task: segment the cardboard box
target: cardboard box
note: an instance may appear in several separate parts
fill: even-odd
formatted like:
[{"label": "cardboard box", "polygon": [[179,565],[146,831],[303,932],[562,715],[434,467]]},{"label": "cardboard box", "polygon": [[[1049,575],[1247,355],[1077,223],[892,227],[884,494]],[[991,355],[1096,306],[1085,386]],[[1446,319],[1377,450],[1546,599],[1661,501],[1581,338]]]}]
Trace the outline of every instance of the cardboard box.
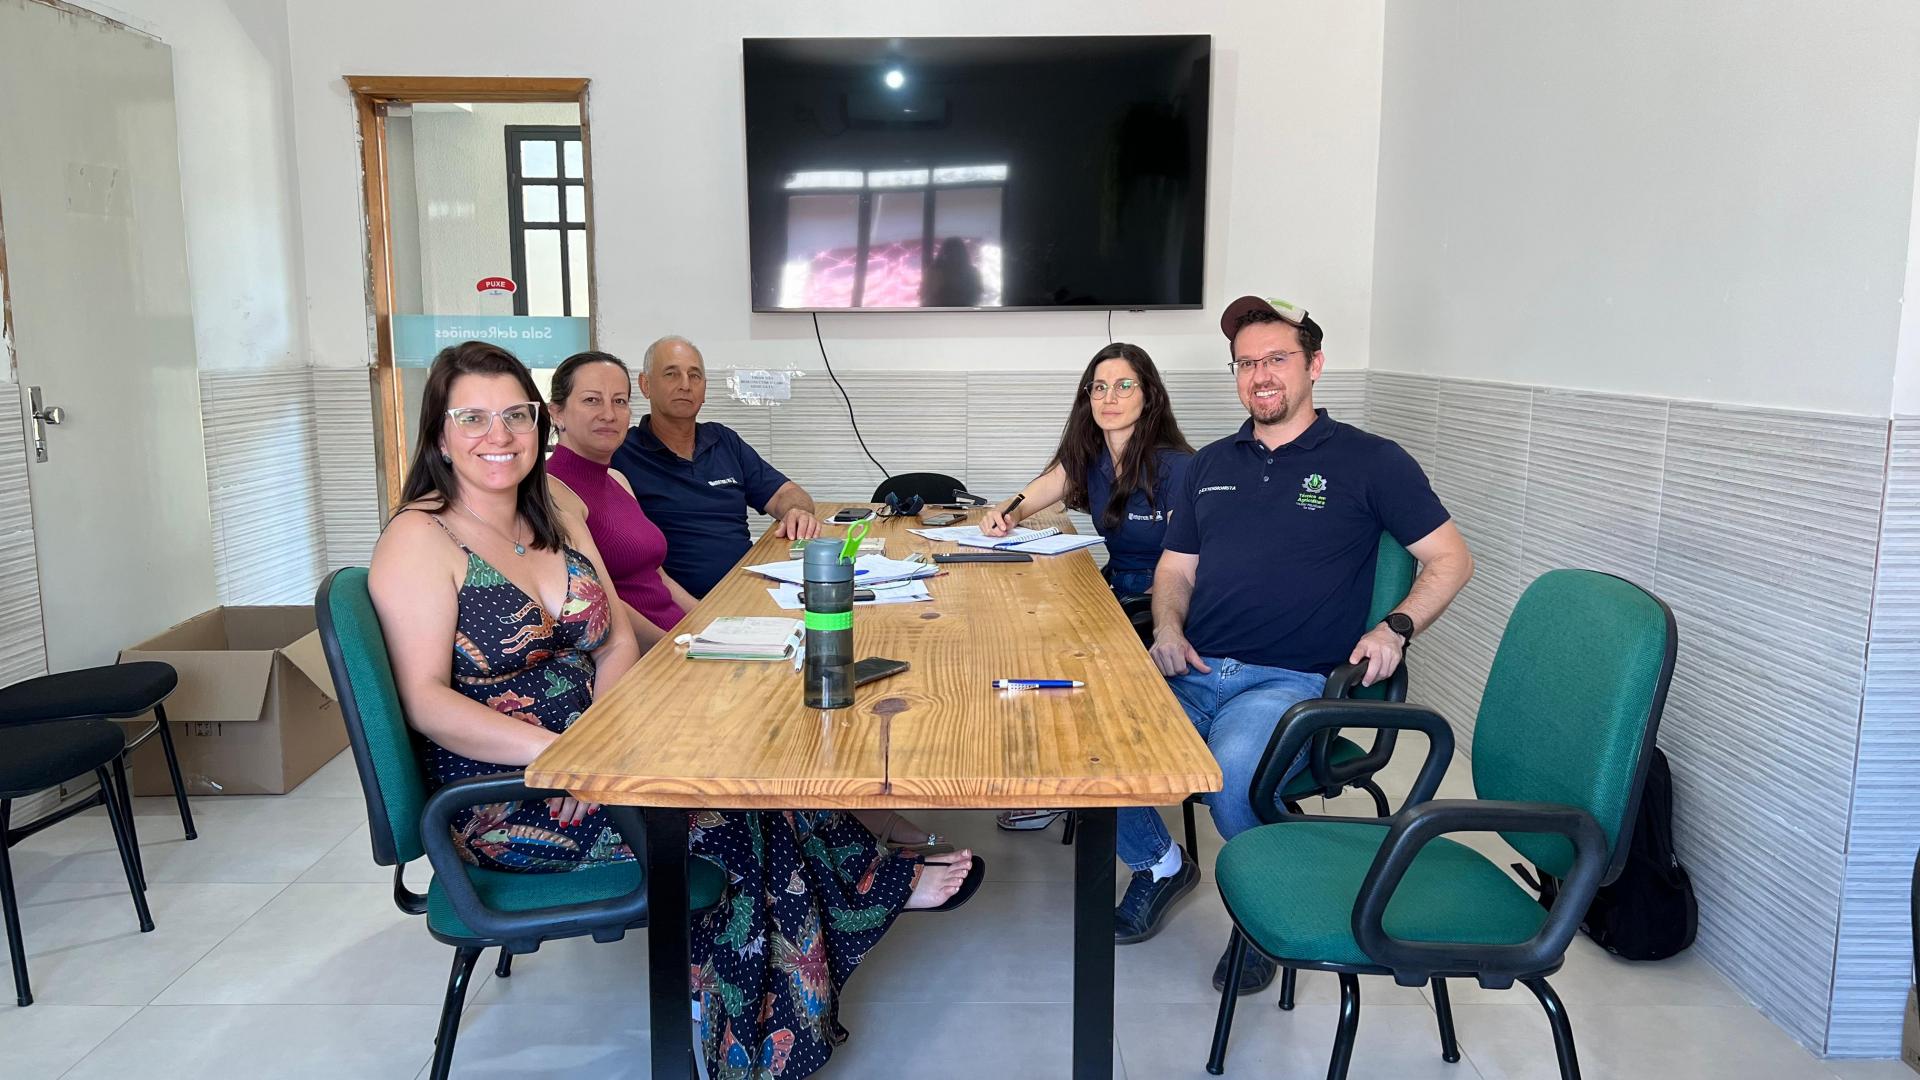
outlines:
[{"label": "cardboard box", "polygon": [[[157,660],[173,665],[181,683],[165,704],[184,780],[190,794],[283,794],[299,784],[347,746],[347,737],[310,606],[217,607],[121,652],[120,661]],[[170,795],[173,790],[157,736],[134,754],[131,783],[136,796]]]},{"label": "cardboard box", "polygon": [[1920,988],[1910,987],[1906,1005],[1901,1060],[1917,1072],[1920,1072]]}]

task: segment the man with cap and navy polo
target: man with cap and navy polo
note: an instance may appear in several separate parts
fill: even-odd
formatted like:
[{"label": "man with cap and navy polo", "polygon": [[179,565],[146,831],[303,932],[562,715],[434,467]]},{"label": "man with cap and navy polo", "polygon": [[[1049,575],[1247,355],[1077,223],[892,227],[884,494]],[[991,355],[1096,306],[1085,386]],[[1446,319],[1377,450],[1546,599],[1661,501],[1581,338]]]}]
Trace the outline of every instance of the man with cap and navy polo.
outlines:
[{"label": "man with cap and navy polo", "polygon": [[[1223,770],[1224,789],[1207,797],[1218,832],[1228,839],[1260,823],[1249,800],[1250,783],[1280,718],[1296,702],[1321,695],[1327,674],[1342,663],[1368,660],[1367,684],[1387,678],[1398,666],[1407,643],[1436,619],[1473,574],[1468,546],[1418,464],[1396,443],[1335,420],[1313,404],[1313,388],[1323,369],[1322,330],[1301,308],[1248,295],[1229,305],[1221,320],[1240,399],[1251,416],[1238,432],[1199,450],[1172,500],[1169,527],[1154,579],[1152,657]],[[1194,887],[1200,874],[1191,854],[1173,842],[1156,810],[1125,807],[1119,811],[1118,853],[1134,872],[1116,914],[1116,943],[1143,941],[1158,931],[1172,903]],[[1367,627],[1379,538],[1383,530],[1409,549],[1422,568],[1407,595],[1384,621]],[[1238,992],[1255,993],[1273,980],[1274,964],[1249,950]],[[1215,988],[1225,986],[1225,955],[1214,972]]]},{"label": "man with cap and navy polo", "polygon": [[695,597],[704,597],[752,546],[746,513],[749,507],[775,518],[776,535],[807,540],[819,535],[815,503],[806,491],[768,463],[734,431],[721,423],[696,422],[708,388],[700,351],[684,337],[666,336],[647,347],[638,381],[650,409],[614,453],[611,464],[625,476],[646,514],[661,530],[668,544],[663,570]]}]

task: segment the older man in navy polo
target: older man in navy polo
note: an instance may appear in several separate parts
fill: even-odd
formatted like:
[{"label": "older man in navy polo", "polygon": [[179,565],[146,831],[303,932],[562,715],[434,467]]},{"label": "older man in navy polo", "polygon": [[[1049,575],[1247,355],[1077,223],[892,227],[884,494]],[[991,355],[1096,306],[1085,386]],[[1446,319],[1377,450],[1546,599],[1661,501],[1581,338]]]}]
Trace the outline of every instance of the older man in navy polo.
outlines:
[{"label": "older man in navy polo", "polygon": [[[1245,296],[1228,307],[1220,325],[1230,344],[1230,368],[1249,419],[1238,432],[1199,450],[1172,501],[1169,526],[1154,582],[1152,657],[1222,767],[1225,787],[1208,799],[1216,827],[1226,839],[1260,823],[1248,799],[1251,781],[1279,719],[1292,704],[1322,694],[1327,673],[1343,662],[1369,661],[1368,684],[1386,678],[1399,666],[1406,643],[1436,619],[1472,575],[1472,557],[1418,464],[1397,444],[1335,420],[1313,404],[1313,390],[1324,364],[1321,329],[1303,310]],[[1116,942],[1138,942],[1157,932],[1168,910],[1199,878],[1191,854],[1173,842],[1156,810],[1129,807],[1120,811],[1118,852],[1134,873],[1116,913]],[[1423,567],[1406,597],[1381,624],[1366,626],[1380,532],[1391,533]],[[1250,952],[1239,991],[1253,993],[1272,981],[1272,963]],[[1224,956],[1215,974],[1216,988],[1225,985]]]},{"label": "older man in navy polo", "polygon": [[647,347],[638,383],[650,409],[612,457],[612,465],[626,477],[644,511],[665,535],[668,550],[662,569],[696,597],[704,597],[752,545],[746,516],[749,506],[776,519],[776,535],[806,540],[819,534],[815,503],[803,489],[768,463],[733,430],[721,424],[696,422],[708,389],[704,362],[699,350],[683,337],[667,336]]}]

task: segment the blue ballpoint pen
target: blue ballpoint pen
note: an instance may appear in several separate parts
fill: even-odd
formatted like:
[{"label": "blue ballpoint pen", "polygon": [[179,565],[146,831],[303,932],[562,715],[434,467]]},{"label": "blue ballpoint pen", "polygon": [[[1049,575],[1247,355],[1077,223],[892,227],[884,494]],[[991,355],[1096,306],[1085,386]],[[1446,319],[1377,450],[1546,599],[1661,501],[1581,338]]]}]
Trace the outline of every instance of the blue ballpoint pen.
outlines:
[{"label": "blue ballpoint pen", "polygon": [[997,679],[992,681],[993,688],[1011,690],[1057,688],[1081,688],[1086,685],[1083,681],[1055,679]]}]

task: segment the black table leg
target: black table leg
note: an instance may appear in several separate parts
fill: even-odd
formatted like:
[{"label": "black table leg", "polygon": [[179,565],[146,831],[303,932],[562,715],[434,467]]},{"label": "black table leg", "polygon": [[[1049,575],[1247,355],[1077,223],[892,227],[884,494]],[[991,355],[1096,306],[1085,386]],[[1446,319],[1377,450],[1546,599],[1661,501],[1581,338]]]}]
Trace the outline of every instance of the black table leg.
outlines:
[{"label": "black table leg", "polygon": [[1113,1073],[1114,987],[1114,862],[1116,855],[1116,811],[1110,807],[1076,811],[1078,822],[1075,843],[1075,910],[1073,996],[1073,1076],[1074,1080],[1111,1080]]},{"label": "black table leg", "polygon": [[642,814],[647,841],[646,864],[648,900],[649,989],[652,1077],[656,1080],[686,1080],[697,1075],[692,1041],[689,983],[689,956],[690,916],[687,875],[688,839],[687,812],[683,809],[643,809],[609,806],[609,812]]}]

